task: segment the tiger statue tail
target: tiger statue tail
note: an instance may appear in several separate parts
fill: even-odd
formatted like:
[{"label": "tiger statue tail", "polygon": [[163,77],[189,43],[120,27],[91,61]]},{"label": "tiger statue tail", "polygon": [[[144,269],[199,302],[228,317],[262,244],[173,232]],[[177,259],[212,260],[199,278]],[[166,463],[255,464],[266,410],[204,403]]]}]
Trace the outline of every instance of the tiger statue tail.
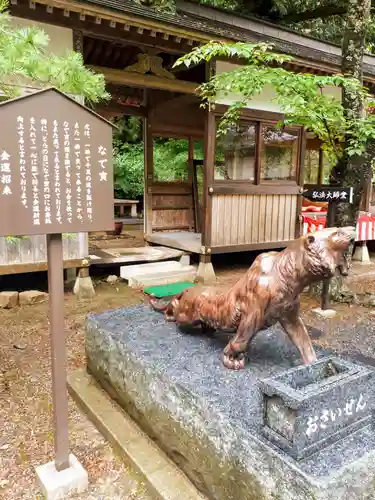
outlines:
[{"label": "tiger statue tail", "polygon": [[156,299],[155,296],[148,296],[149,305],[150,305],[152,309],[158,312],[164,313],[167,320],[174,321],[174,309],[182,295],[181,293],[174,296],[169,302],[165,303],[160,303],[165,298]]}]

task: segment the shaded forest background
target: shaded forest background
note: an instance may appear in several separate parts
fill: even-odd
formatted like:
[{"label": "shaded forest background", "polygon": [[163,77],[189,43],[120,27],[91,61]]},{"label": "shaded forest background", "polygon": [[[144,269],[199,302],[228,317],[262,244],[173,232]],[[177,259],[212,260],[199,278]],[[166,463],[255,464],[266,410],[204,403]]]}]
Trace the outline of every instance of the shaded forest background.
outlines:
[{"label": "shaded forest background", "polygon": [[[144,151],[142,133],[142,120],[136,116],[124,117],[115,118],[114,122],[118,128],[118,132],[114,135],[114,181],[116,198],[136,199],[142,196],[144,192]],[[188,141],[183,139],[173,139],[154,137],[154,165],[155,179],[160,181],[187,180],[188,172],[187,166],[188,156]],[[195,143],[195,159],[203,159],[203,141]]]}]

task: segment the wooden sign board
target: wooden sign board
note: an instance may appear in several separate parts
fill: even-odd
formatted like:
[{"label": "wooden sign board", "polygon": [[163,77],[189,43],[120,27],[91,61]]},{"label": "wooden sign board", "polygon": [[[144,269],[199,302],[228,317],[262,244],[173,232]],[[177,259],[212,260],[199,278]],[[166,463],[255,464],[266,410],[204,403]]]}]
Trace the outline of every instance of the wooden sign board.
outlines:
[{"label": "wooden sign board", "polygon": [[64,298],[62,233],[88,232],[112,229],[114,224],[112,146],[112,124],[56,89],[48,89],[5,102],[0,105],[0,115],[2,126],[0,138],[0,236],[47,234],[47,246],[51,345],[52,389],[55,429],[55,467],[59,471],[69,468],[68,401],[66,382],[66,351],[64,329]]},{"label": "wooden sign board", "polygon": [[71,233],[108,230],[113,229],[114,220],[113,201],[112,124],[64,94],[52,88],[5,102],[0,105],[0,113],[2,128],[0,141],[0,236]]},{"label": "wooden sign board", "polygon": [[303,191],[302,195],[311,201],[328,202],[340,202],[353,203],[353,187],[346,188],[331,186],[315,186]]}]

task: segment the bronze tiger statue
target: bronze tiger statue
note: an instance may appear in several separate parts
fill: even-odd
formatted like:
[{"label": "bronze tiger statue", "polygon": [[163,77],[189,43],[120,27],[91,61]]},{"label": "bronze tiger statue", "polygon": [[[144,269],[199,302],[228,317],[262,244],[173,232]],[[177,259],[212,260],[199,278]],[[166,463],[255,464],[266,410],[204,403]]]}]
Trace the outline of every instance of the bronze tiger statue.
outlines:
[{"label": "bronze tiger statue", "polygon": [[303,363],[308,364],[316,361],[316,355],[309,335],[300,315],[300,295],[307,286],[334,276],[338,271],[343,277],[348,274],[350,260],[348,254],[349,246],[354,243],[355,229],[351,227],[344,228],[328,228],[297,239],[281,252],[270,252],[259,254],[244,276],[225,292],[220,292],[211,287],[198,286],[187,289],[165,305],[161,305],[155,298],[150,297],[150,304],[155,310],[164,312],[165,320],[175,322],[179,325],[200,326],[204,329],[223,330],[233,330],[237,333],[224,349],[223,362],[227,368],[237,370],[245,367],[245,356],[250,342],[259,330],[263,330],[279,322],[300,353]]}]

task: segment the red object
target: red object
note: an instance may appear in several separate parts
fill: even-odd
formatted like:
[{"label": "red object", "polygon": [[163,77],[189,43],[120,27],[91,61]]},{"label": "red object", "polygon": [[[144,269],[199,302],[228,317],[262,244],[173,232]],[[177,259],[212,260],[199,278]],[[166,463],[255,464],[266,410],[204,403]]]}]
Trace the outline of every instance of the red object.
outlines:
[{"label": "red object", "polygon": [[[375,218],[371,215],[366,213],[362,213],[359,217],[357,222],[356,231],[356,241],[368,241],[375,240]],[[326,223],[326,214],[320,214],[312,217],[305,215],[302,212],[303,224],[302,233],[305,235],[316,231],[325,227]]]},{"label": "red object", "polygon": [[123,227],[123,222],[115,222],[114,225],[114,230],[110,231],[107,231],[107,234],[110,235],[116,235],[116,236],[121,234]]}]

